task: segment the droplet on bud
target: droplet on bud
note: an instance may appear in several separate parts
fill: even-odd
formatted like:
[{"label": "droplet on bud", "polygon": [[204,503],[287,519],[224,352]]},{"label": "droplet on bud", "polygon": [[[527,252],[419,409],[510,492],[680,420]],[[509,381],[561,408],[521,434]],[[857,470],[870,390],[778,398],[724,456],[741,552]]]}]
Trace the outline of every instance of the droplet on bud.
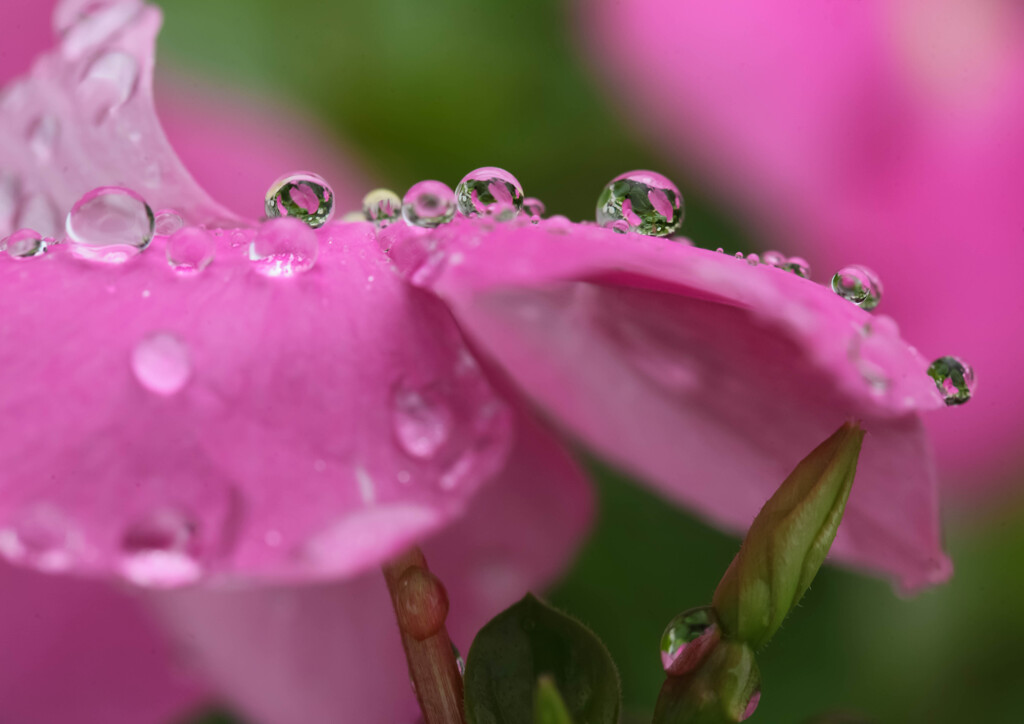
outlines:
[{"label": "droplet on bud", "polygon": [[881,299],[882,293],[882,286],[878,277],[872,270],[860,265],[852,265],[843,268],[834,275],[831,281],[831,289],[841,297],[868,311],[877,307]]},{"label": "droplet on bud", "polygon": [[362,210],[366,220],[370,221],[382,228],[397,220],[402,212],[403,202],[395,192],[388,189],[380,188],[369,192],[364,197],[362,203]]},{"label": "droplet on bud", "polygon": [[315,264],[319,254],[319,242],[315,232],[303,221],[291,218],[280,218],[267,221],[262,224],[249,246],[249,257],[258,272],[266,276],[275,277],[290,277],[311,270]]},{"label": "droplet on bud", "polygon": [[717,641],[719,633],[713,609],[709,607],[698,607],[682,612],[670,620],[662,636],[661,643],[661,656],[664,669],[674,675],[682,675],[695,668]]},{"label": "droplet on bud", "polygon": [[172,269],[180,274],[192,274],[200,272],[210,264],[215,252],[215,240],[209,232],[197,227],[187,227],[176,232],[167,240],[166,253],[168,262]]},{"label": "droplet on bud", "polygon": [[453,218],[456,210],[455,193],[448,185],[436,180],[425,180],[417,183],[408,190],[402,202],[402,216],[408,224],[419,227],[432,228],[448,222]]},{"label": "droplet on bud", "polygon": [[265,197],[265,211],[267,218],[292,217],[315,229],[323,226],[331,217],[334,207],[334,194],[324,178],[314,173],[308,172],[294,172],[279,177],[269,188]]},{"label": "droplet on bud", "polygon": [[507,221],[517,216],[523,207],[524,199],[523,188],[517,179],[506,170],[496,167],[481,167],[470,172],[457,185],[455,192],[459,212],[466,217],[481,216],[489,216],[501,221]]},{"label": "droplet on bud", "polygon": [[596,212],[597,224],[607,226],[624,219],[630,230],[644,235],[661,237],[670,236],[678,231],[682,223],[684,212],[682,198],[677,187],[666,177],[653,171],[637,170],[620,175],[609,182],[599,196]]},{"label": "droplet on bud", "polygon": [[45,253],[47,246],[46,240],[33,229],[19,229],[0,243],[0,249],[5,249],[10,257],[17,259],[23,259],[37,257]]},{"label": "droplet on bud", "polygon": [[935,383],[947,406],[961,405],[967,402],[972,396],[975,386],[975,378],[973,368],[955,356],[945,356],[937,359],[929,366],[928,373]]},{"label": "droplet on bud", "polygon": [[123,263],[148,247],[154,235],[155,220],[153,212],[143,198],[132,190],[121,187],[99,187],[87,193],[75,203],[67,217],[65,226],[73,253],[81,258],[108,263]]}]

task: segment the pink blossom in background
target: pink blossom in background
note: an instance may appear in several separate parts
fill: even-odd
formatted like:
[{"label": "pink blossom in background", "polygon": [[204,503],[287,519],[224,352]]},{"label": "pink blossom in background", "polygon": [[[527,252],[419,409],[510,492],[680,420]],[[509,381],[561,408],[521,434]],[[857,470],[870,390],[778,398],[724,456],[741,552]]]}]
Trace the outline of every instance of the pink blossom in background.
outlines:
[{"label": "pink blossom in background", "polygon": [[842,266],[860,262],[878,271],[886,287],[879,311],[895,316],[904,334],[930,359],[950,353],[963,357],[979,372],[982,393],[966,407],[928,419],[942,475],[950,491],[967,498],[1017,477],[1011,472],[1021,461],[1017,443],[1024,430],[1024,382],[1015,368],[1024,349],[1016,320],[1024,306],[1024,290],[1017,279],[1024,255],[1024,8],[1012,0],[912,0],[814,3],[780,2],[600,0],[578,4],[577,16],[592,63],[611,81],[622,112],[666,159],[713,186],[730,208],[739,209],[758,242],[809,257],[816,279],[825,282]]},{"label": "pink blossom in background", "polygon": [[[145,599],[188,654],[182,662],[257,722],[335,722],[341,712],[367,722],[399,720],[413,711],[392,614],[376,567],[418,541],[451,591],[453,637],[465,647],[478,626],[529,588],[549,582],[562,570],[588,529],[593,504],[579,468],[537,410],[564,433],[647,480],[666,496],[733,530],[742,530],[793,465],[845,419],[860,418],[869,432],[845,522],[834,547],[838,558],[915,588],[946,579],[951,570],[940,546],[934,476],[919,414],[942,406],[922,359],[887,322],[864,334],[871,316],[819,286],[782,271],[674,243],[550,219],[537,224],[459,218],[432,231],[403,224],[331,223],[315,231],[292,219],[256,226],[264,186],[302,159],[345,194],[344,170],[306,160],[321,143],[293,148],[275,143],[281,117],[249,123],[252,112],[168,105],[169,135],[198,160],[200,186],[175,154],[154,113],[151,78],[159,11],[131,0],[96,8],[80,2],[60,6],[87,12],[29,75],[0,98],[0,165],[11,200],[6,228],[47,223],[62,241],[61,220],[82,194],[97,186],[127,185],[156,209],[173,208],[188,225],[207,224],[213,259],[207,268],[186,277],[169,268],[166,235],[121,264],[80,259],[69,241],[34,259],[0,255],[0,280],[8,303],[0,320],[0,416],[17,422],[0,439],[0,550],[10,561],[58,576],[10,571],[30,600],[35,586],[75,586],[131,609],[140,592],[125,597],[102,584],[65,581],[63,573],[146,586]],[[177,679],[173,657],[143,644],[153,712],[94,710],[104,721],[136,721],[196,700],[197,685]],[[248,258],[255,236],[300,252],[303,264],[291,278],[269,278]],[[160,641],[140,616],[125,641]],[[98,86],[79,87],[99,61]],[[239,196],[241,168],[254,200]]]}]

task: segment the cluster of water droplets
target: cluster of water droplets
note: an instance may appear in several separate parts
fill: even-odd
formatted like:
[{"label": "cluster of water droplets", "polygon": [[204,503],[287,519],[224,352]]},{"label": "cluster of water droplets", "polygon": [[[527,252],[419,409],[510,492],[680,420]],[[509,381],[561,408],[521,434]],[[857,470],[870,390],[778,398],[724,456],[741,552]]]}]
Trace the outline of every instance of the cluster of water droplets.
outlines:
[{"label": "cluster of water droplets", "polygon": [[[809,279],[811,275],[811,271],[809,263],[801,257],[795,256],[788,256],[778,251],[770,250],[762,254],[752,253],[735,252],[735,258],[746,261],[751,266],[765,265],[792,273],[799,277]],[[720,247],[714,251],[724,254],[724,249]]]}]

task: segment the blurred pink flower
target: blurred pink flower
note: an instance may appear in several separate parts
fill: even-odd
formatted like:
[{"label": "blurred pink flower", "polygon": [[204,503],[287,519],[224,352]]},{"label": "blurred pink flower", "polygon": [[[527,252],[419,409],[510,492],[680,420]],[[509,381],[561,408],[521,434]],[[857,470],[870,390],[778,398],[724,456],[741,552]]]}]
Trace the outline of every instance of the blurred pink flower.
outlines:
[{"label": "blurred pink flower", "polygon": [[[397,635],[376,566],[419,540],[451,593],[453,638],[465,645],[478,626],[528,588],[545,584],[562,569],[587,528],[593,504],[579,467],[532,409],[537,406],[565,431],[721,525],[742,530],[793,464],[845,420],[857,416],[870,433],[835,553],[849,563],[884,573],[911,588],[943,580],[951,572],[939,545],[934,479],[918,412],[943,405],[920,357],[893,328],[854,306],[793,274],[678,244],[550,219],[537,224],[460,218],[433,231],[400,224],[330,223],[315,232],[293,220],[264,225],[290,245],[308,244],[316,265],[290,279],[265,278],[243,252],[258,232],[238,186],[274,178],[261,153],[284,167],[323,144],[289,146],[298,134],[291,121],[259,121],[226,105],[170,113],[210,189],[234,200],[231,210],[200,189],[173,152],[153,112],[151,72],[159,12],[132,0],[104,4],[67,2],[57,9],[62,42],[0,96],[0,160],[8,231],[27,224],[62,237],[59,220],[82,194],[99,185],[124,185],[191,224],[209,224],[216,258],[203,272],[184,278],[167,266],[165,235],[122,264],[79,259],[65,242],[30,260],[0,255],[0,276],[8,303],[0,320],[0,415],[13,423],[0,441],[0,551],[16,563],[52,573],[81,573],[174,590],[144,594],[214,688],[259,722],[333,722],[341,711],[360,721],[391,722],[412,714]],[[169,701],[192,702],[200,693],[194,683],[177,683],[151,651],[136,673],[162,692],[149,712],[94,710],[96,720],[157,721]],[[51,577],[45,586],[78,586],[96,596],[121,596],[100,585]],[[318,162],[315,167],[336,184],[345,176]],[[140,616],[138,638],[159,640]]]},{"label": "blurred pink flower", "polygon": [[664,0],[579,2],[578,15],[590,56],[617,89],[621,108],[661,154],[713,186],[769,244],[807,257],[820,280],[853,261],[875,269],[887,285],[880,310],[893,315],[930,360],[944,354],[960,355],[980,371],[983,394],[962,409],[929,418],[943,478],[959,496],[978,494],[1015,477],[1008,472],[1021,462],[1018,442],[1024,430],[1024,379],[1016,371],[1023,348],[1015,317],[1024,306],[1024,289],[1017,280],[1024,256],[1024,4],[1010,0],[915,0],[844,2]]}]

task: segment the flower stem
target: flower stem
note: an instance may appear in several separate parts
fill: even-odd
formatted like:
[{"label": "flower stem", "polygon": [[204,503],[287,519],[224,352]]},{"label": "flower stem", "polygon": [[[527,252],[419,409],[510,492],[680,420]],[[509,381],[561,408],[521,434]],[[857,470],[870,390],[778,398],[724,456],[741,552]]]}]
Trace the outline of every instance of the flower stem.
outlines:
[{"label": "flower stem", "polygon": [[423,716],[423,724],[465,724],[463,696],[463,680],[445,624],[448,611],[447,594],[441,581],[429,571],[423,554],[418,547],[384,565],[383,570],[396,615],[413,685]]}]

